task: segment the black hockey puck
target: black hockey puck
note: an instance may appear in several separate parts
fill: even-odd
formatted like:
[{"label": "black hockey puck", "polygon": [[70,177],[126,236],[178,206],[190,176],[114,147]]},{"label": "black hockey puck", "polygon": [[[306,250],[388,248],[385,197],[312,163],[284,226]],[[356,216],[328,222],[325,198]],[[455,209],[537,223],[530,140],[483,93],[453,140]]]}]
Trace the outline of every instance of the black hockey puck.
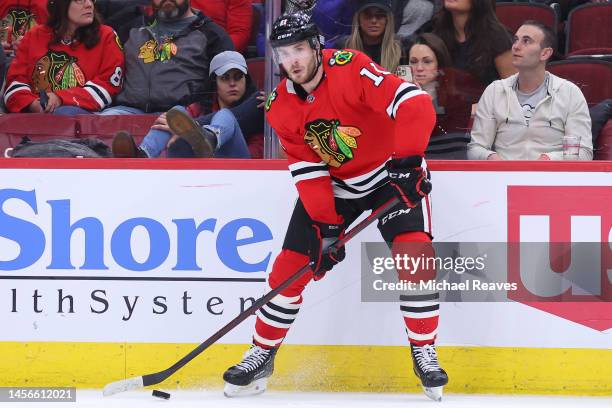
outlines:
[{"label": "black hockey puck", "polygon": [[168,400],[171,396],[170,394],[162,391],[157,390],[153,390],[152,393],[153,396],[159,398]]}]

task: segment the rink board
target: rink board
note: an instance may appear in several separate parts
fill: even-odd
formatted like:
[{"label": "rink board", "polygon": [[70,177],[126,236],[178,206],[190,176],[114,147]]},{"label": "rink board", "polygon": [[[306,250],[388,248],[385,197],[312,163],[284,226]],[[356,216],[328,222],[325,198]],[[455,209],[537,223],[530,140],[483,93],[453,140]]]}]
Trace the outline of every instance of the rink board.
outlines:
[{"label": "rink board", "polygon": [[[73,384],[80,387],[97,387],[116,379],[163,369],[220,328],[265,290],[264,279],[281,244],[296,194],[283,162],[262,163],[221,161],[205,164],[201,161],[17,160],[0,161],[0,322],[0,350],[9,358],[0,365],[0,384],[23,385]],[[450,392],[506,392],[612,395],[612,354],[612,308],[610,303],[577,303],[538,308],[509,303],[443,303],[438,338],[441,360],[451,376]],[[433,227],[436,240],[454,242],[504,242],[516,233],[523,242],[556,239],[593,242],[610,242],[612,220],[610,163],[597,163],[501,164],[434,162]],[[371,227],[347,246],[347,259],[323,280],[308,287],[299,319],[286,339],[272,384],[280,389],[371,391],[417,391],[397,305],[360,302],[360,243],[380,241],[375,227]],[[253,322],[252,317],[171,379],[165,387],[219,387],[222,370],[239,358],[250,338]],[[309,369],[295,370],[297,359],[309,356]],[[195,239],[191,232],[198,224],[205,230]]]}]

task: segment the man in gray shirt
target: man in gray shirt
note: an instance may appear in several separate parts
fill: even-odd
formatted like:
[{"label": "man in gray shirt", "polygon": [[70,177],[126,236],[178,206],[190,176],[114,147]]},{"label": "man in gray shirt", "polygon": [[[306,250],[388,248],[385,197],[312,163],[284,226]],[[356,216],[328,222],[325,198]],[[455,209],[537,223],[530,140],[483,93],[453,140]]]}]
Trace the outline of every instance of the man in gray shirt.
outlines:
[{"label": "man in gray shirt", "polygon": [[563,159],[562,140],[565,135],[576,136],[580,142],[579,160],[592,160],[593,150],[591,131],[591,121],[586,101],[580,89],[574,84],[546,71],[546,63],[554,52],[555,38],[551,30],[540,22],[528,20],[517,30],[512,48],[512,64],[519,72],[503,80],[495,81],[487,87],[479,101],[468,147],[468,159],[486,160],[559,160]]}]

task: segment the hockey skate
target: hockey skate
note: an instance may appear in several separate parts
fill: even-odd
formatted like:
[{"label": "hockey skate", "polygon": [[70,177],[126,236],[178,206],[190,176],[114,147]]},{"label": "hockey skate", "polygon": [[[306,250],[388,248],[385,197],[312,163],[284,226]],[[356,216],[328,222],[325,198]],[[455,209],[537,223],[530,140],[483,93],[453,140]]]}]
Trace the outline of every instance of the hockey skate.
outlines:
[{"label": "hockey skate", "polygon": [[448,377],[446,373],[440,366],[437,359],[437,354],[434,345],[415,346],[411,344],[411,348],[414,372],[421,382],[425,394],[434,401],[441,401],[443,393],[443,386],[448,383]]},{"label": "hockey skate", "polygon": [[238,364],[227,369],[223,376],[225,382],[224,393],[225,397],[237,397],[257,395],[262,393],[266,390],[268,377],[272,375],[274,368],[274,359],[278,348],[266,349],[253,345],[245,354],[243,360]]}]

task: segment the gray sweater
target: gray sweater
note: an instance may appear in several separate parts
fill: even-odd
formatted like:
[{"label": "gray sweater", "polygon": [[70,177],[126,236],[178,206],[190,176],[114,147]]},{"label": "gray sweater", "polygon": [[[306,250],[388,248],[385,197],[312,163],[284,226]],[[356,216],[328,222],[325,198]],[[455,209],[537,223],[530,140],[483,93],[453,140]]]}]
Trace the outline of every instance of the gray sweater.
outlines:
[{"label": "gray sweater", "polygon": [[149,26],[132,29],[125,47],[126,74],[123,89],[116,99],[116,105],[124,105],[138,108],[146,112],[163,112],[177,105],[188,105],[194,102],[204,101],[207,106],[210,102],[211,86],[209,76],[209,61],[217,54],[226,50],[235,50],[229,35],[209,18],[198,12],[196,20],[172,39],[173,48],[161,58],[154,50],[158,43],[153,29]]}]

